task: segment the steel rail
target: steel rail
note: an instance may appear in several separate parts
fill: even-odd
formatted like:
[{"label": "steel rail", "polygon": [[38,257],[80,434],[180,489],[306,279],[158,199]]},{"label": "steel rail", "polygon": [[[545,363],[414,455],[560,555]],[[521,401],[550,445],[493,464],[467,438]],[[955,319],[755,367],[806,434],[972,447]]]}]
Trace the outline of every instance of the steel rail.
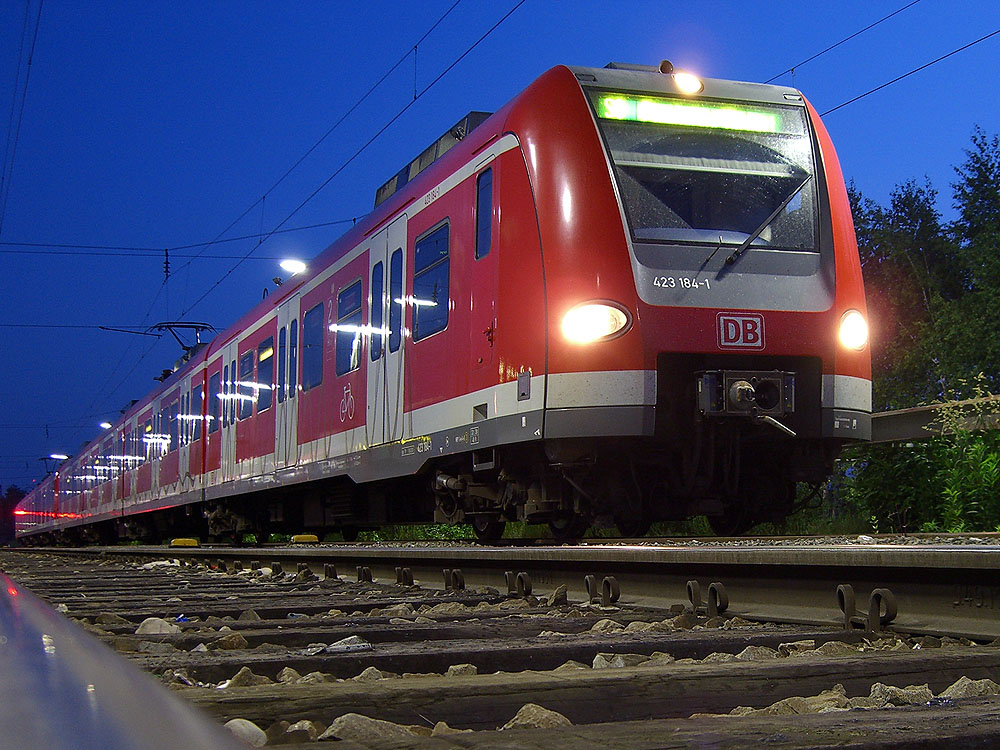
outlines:
[{"label": "steel rail", "polygon": [[[1000,638],[1000,545],[947,545],[911,547],[860,545],[722,547],[718,546],[662,547],[639,545],[532,547],[466,547],[393,545],[249,549],[218,548],[117,547],[62,550],[76,554],[102,554],[130,558],[184,558],[229,565],[238,560],[247,568],[253,559],[265,565],[278,561],[289,571],[302,562],[318,572],[330,564],[345,578],[370,572],[375,580],[393,582],[402,572],[425,586],[446,587],[445,570],[459,570],[466,587],[490,586],[507,591],[506,573],[524,573],[536,593],[543,595],[560,585],[566,585],[571,602],[585,600],[598,593],[605,578],[613,578],[621,593],[620,603],[661,608],[690,601],[688,582],[695,581],[705,598],[695,595],[695,605],[708,606],[710,584],[723,584],[713,590],[728,599],[728,613],[755,620],[872,629],[882,627],[912,634],[947,635],[985,641]],[[595,588],[589,593],[584,587],[585,576],[594,576]],[[886,625],[886,610],[896,607],[896,617]],[[870,617],[872,607],[881,614]]]}]

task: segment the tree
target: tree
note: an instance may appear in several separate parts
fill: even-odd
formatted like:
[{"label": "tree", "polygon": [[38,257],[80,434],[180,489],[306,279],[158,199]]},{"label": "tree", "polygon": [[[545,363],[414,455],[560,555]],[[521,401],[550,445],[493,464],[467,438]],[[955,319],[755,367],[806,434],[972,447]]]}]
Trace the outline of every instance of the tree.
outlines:
[{"label": "tree", "polygon": [[[1000,393],[1000,139],[976,128],[952,188],[957,220],[943,227],[933,187],[908,181],[896,187],[888,207],[882,207],[850,187],[871,319],[875,409],[906,407],[924,401],[956,401]],[[945,435],[913,445],[861,446],[842,466],[846,503],[879,529],[972,530],[1000,530],[1000,433],[952,425]]]},{"label": "tree", "polygon": [[937,194],[928,181],[922,186],[911,180],[900,184],[892,193],[889,207],[885,208],[862,196],[853,185],[849,187],[865,281],[872,332],[873,373],[875,382],[874,405],[876,409],[903,408],[935,397],[934,353],[927,346],[934,341],[927,333],[933,329],[943,301],[949,301],[963,294],[964,280],[955,263],[956,248],[942,226],[940,215],[935,206]]},{"label": "tree", "polygon": [[964,162],[955,169],[959,179],[951,185],[958,218],[945,227],[936,208],[937,194],[928,181],[921,185],[910,179],[896,187],[886,208],[862,196],[852,184],[849,189],[867,291],[871,324],[875,410],[901,408],[949,397],[969,398],[971,382],[994,393],[1000,392],[1000,251],[1000,139],[976,127]]},{"label": "tree", "polygon": [[[954,192],[954,206],[960,214],[953,226],[953,230],[959,243],[966,249],[971,271],[997,270],[996,244],[991,251],[982,256],[974,246],[978,238],[991,238],[995,241],[1000,225],[1000,138],[996,135],[990,137],[977,125],[972,136],[972,148],[965,150],[966,161],[955,169],[960,179],[952,184]],[[996,283],[996,276],[992,276],[992,280],[987,278],[974,278],[974,282]]]},{"label": "tree", "polygon": [[965,282],[963,293],[941,318],[937,333],[940,344],[941,369],[951,380],[949,387],[962,395],[958,382],[971,382],[981,373],[986,386],[991,393],[1000,392],[1000,255],[1000,137],[987,135],[977,126],[972,135],[972,147],[965,150],[966,161],[955,169],[959,179],[952,185],[957,218],[949,228],[953,244],[957,249],[956,264],[961,267]]}]

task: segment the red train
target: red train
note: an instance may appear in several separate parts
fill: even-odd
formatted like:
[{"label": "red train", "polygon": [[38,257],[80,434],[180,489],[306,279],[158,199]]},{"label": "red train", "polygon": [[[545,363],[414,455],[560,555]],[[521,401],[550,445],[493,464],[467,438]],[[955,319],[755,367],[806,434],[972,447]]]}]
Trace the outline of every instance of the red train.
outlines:
[{"label": "red train", "polygon": [[349,538],[359,528],[418,521],[470,522],[484,540],[499,535],[508,519],[548,522],[558,536],[578,535],[586,526],[616,523],[625,534],[642,533],[652,521],[705,513],[719,531],[737,532],[760,520],[783,518],[795,502],[795,482],[822,483],[843,443],[870,438],[871,377],[862,276],[845,186],[831,140],[813,107],[791,88],[692,77],[663,62],[659,68],[614,64],[603,69],[555,67],[494,114],[471,113],[379,189],[373,212],[243,318],[193,355],[85,451],[65,462],[17,507],[17,534],[42,541],[161,537],[171,533],[230,534],[339,529]]}]

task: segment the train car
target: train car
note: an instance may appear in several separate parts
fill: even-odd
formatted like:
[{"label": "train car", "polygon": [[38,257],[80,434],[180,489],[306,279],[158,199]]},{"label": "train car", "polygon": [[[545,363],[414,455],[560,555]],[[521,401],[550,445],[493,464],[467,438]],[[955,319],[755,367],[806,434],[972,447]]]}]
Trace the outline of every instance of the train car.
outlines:
[{"label": "train car", "polygon": [[[847,194],[831,139],[803,94],[787,87],[697,78],[664,62],[658,67],[611,64],[603,69],[556,66],[494,114],[471,112],[378,189],[374,211],[227,331],[180,363],[151,395],[132,406],[109,432],[60,468],[58,491],[26,498],[19,536],[153,537],[183,530],[215,535],[339,529],[349,538],[360,528],[408,522],[470,523],[482,539],[496,538],[510,519],[548,523],[558,537],[578,536],[587,526],[617,524],[624,534],[642,533],[654,521],[706,514],[718,532],[735,532],[791,512],[797,483],[821,484],[843,444],[870,438],[871,380],[864,290]],[[64,497],[72,510],[52,513]]]}]

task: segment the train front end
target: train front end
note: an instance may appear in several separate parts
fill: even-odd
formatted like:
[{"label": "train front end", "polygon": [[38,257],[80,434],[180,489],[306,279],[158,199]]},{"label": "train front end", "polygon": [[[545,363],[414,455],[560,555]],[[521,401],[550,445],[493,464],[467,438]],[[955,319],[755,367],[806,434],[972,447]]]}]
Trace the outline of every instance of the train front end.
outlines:
[{"label": "train front end", "polygon": [[549,149],[555,166],[535,170],[535,184],[548,291],[549,382],[545,431],[550,459],[576,488],[595,480],[602,489],[573,503],[593,518],[611,514],[623,528],[642,529],[651,520],[705,513],[719,532],[739,532],[760,521],[782,519],[794,508],[797,482],[820,485],[845,442],[870,439],[871,377],[864,292],[848,198],[836,155],[820,118],[799,92],[785,87],[696,78],[664,64],[659,68],[636,66],[558,69],[539,82],[550,102],[561,87],[565,104],[550,104],[550,130],[573,142],[578,158],[571,162],[559,151],[569,148],[536,127],[538,163]]}]

